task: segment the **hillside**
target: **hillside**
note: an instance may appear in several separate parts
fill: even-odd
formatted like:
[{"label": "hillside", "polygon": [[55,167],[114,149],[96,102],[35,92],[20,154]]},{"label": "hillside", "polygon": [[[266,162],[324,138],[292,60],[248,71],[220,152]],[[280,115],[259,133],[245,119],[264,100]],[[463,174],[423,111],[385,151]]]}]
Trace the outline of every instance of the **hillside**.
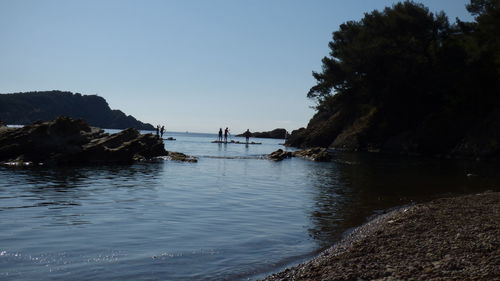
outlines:
[{"label": "hillside", "polygon": [[151,124],[144,123],[129,115],[124,114],[121,110],[112,110],[109,106],[105,99],[96,95],[83,95],[76,93],[57,91],[41,91],[39,92],[32,92],[5,94],[0,94],[0,120],[7,124],[27,125],[40,120],[53,120],[60,116],[82,119],[86,121],[92,126],[103,128],[114,129],[136,128],[142,130],[155,130]]},{"label": "hillside", "polygon": [[490,0],[472,0],[467,8],[475,18],[475,22],[458,22],[451,24],[444,13],[433,14],[424,6],[410,1],[399,3],[382,11],[369,12],[359,21],[351,21],[341,25],[338,31],[333,33],[333,40],[329,43],[330,51],[329,56],[324,58],[322,72],[312,72],[317,84],[311,88],[307,96],[317,102],[316,113],[305,128],[293,131],[287,143],[291,146],[304,147],[319,146],[352,151],[376,151],[394,153],[481,159],[500,159],[500,73],[500,1]]}]

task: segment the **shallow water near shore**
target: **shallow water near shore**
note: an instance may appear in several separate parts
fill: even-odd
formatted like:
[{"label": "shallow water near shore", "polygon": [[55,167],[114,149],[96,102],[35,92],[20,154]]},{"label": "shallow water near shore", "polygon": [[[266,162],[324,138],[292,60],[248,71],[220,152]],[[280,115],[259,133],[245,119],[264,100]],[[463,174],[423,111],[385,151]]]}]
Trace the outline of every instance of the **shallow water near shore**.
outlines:
[{"label": "shallow water near shore", "polygon": [[494,164],[489,163],[389,156],[385,155],[338,153],[332,163],[316,163],[294,158],[278,162],[268,161],[261,156],[281,148],[283,140],[253,139],[263,145],[221,144],[209,143],[217,137],[211,134],[168,133],[166,137],[175,137],[177,141],[164,141],[167,149],[199,157],[199,163],[161,161],[124,166],[37,168],[22,169],[0,168],[0,279],[13,280],[253,280],[308,258],[340,239],[345,231],[363,223],[370,216],[392,207],[449,195],[479,192],[486,190],[499,190],[500,177]]}]

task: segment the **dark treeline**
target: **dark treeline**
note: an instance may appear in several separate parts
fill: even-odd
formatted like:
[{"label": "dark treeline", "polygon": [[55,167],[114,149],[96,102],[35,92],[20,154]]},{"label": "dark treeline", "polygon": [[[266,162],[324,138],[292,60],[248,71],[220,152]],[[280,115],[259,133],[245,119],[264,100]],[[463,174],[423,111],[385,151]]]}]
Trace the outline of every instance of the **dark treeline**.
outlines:
[{"label": "dark treeline", "polygon": [[36,121],[42,121],[51,120],[61,116],[83,119],[93,126],[103,128],[118,129],[133,128],[147,130],[155,130],[151,124],[146,124],[139,121],[132,116],[126,115],[121,110],[112,110],[104,98],[96,95],[82,95],[78,93],[74,94],[70,92],[54,91],[41,91],[39,92],[32,92],[8,94],[0,94],[0,120],[7,124],[12,124],[23,125],[30,124]]},{"label": "dark treeline", "polygon": [[463,22],[458,19],[452,24],[444,13],[433,14],[425,6],[409,1],[396,4],[383,10],[368,13],[359,21],[350,21],[343,24],[333,34],[333,39],[329,44],[330,54],[322,60],[322,72],[312,72],[317,82],[308,93],[308,97],[317,102],[316,113],[306,128],[294,131],[289,141],[292,146],[316,146],[333,147],[354,150],[375,150],[394,152],[451,155],[469,157],[498,156],[500,145],[500,0],[471,0],[466,9],[475,17],[475,22]]}]

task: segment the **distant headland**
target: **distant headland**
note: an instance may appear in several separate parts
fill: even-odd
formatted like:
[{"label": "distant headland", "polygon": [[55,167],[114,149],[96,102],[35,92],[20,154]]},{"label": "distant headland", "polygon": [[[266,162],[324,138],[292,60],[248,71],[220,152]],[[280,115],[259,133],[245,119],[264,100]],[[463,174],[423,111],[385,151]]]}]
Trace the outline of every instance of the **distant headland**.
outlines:
[{"label": "distant headland", "polygon": [[53,90],[54,91],[40,91],[16,93],[0,94],[0,120],[7,124],[26,125],[41,120],[52,120],[60,116],[66,116],[79,119],[84,119],[92,126],[111,129],[120,129],[133,128],[141,130],[155,130],[151,124],[141,122],[132,116],[126,114],[119,110],[111,109],[105,99],[96,95],[85,95],[70,92]]}]

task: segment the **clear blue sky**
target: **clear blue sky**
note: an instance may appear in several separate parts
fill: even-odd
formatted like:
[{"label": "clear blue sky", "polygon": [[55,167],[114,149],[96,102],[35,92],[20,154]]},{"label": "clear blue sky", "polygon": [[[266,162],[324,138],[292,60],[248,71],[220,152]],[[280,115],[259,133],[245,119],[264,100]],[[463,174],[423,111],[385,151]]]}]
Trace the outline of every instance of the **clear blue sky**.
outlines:
[{"label": "clear blue sky", "polygon": [[[105,98],[113,109],[119,109],[143,121],[155,124],[166,124],[169,131],[215,132],[221,127],[229,126],[233,133],[239,133],[248,128],[252,131],[260,131],[283,127],[290,130],[305,126],[314,113],[305,95],[314,82],[310,72],[321,69],[321,59],[328,54],[328,43],[340,24],[349,20],[359,20],[365,12],[390,6],[397,1],[381,0],[173,0],[144,1],[110,0],[87,0],[83,1],[61,0],[0,0],[0,93],[55,89],[88,94],[97,94]],[[444,10],[453,23],[455,17],[465,20],[472,20],[465,8],[466,0],[427,0],[422,2],[434,12]]]}]

